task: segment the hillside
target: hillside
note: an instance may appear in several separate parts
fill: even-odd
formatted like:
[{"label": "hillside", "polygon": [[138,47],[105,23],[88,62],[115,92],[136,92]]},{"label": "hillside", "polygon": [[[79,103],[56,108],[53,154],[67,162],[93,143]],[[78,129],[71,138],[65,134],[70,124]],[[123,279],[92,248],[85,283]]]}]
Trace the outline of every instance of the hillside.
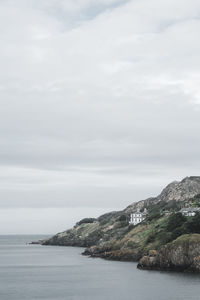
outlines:
[{"label": "hillside", "polygon": [[[85,255],[90,255],[94,257],[101,257],[109,259],[118,260],[138,261],[144,256],[148,256],[149,250],[153,250],[160,251],[164,245],[173,241],[182,235],[187,234],[196,234],[200,233],[200,215],[198,214],[194,217],[184,217],[178,212],[182,207],[189,206],[200,206],[200,177],[188,177],[179,182],[171,182],[157,197],[151,198],[134,203],[129,206],[122,211],[108,213],[103,215],[96,219],[88,218],[79,221],[73,228],[58,234],[47,240],[43,241],[43,245],[79,246],[87,248],[84,252]],[[148,208],[148,217],[141,223],[135,226],[128,224],[130,213],[138,209],[142,210]]]}]

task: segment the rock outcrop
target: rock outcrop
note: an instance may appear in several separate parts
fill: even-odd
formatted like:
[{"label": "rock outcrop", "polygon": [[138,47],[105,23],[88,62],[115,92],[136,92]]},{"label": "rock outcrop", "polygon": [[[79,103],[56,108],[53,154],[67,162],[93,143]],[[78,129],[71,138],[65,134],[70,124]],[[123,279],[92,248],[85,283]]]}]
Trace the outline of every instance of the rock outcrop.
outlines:
[{"label": "rock outcrop", "polygon": [[177,182],[173,182],[167,186],[157,198],[161,201],[168,201],[168,202],[173,200],[182,202],[190,198],[191,198],[200,193],[200,177],[196,176],[190,176],[192,177],[187,177],[182,180],[183,181]]},{"label": "rock outcrop", "polygon": [[170,270],[179,271],[196,272],[200,272],[200,234],[190,234],[188,235],[183,235],[178,238],[174,241],[168,244],[163,247],[158,251],[154,250],[149,251],[149,254],[142,257],[138,264],[138,269],[161,270]]},{"label": "rock outcrop", "polygon": [[161,193],[161,194],[156,197],[152,198],[148,198],[148,199],[137,202],[135,202],[129,206],[125,209],[126,212],[130,212],[137,209],[144,209],[142,208],[147,207],[150,205],[158,203],[162,201],[166,202],[175,201],[179,202],[183,202],[188,199],[192,198],[196,195],[200,194],[200,177],[198,176],[190,176],[192,177],[187,177],[182,180],[181,182],[175,181],[166,186]]},{"label": "rock outcrop", "polygon": [[86,249],[82,254],[88,256],[92,257],[97,258],[97,257],[102,258],[109,260],[126,261],[130,261],[137,262],[141,257],[141,252],[136,248],[137,249],[124,248],[117,250],[110,248],[112,249],[108,249],[103,247],[100,248],[96,246],[92,246],[92,247]]}]

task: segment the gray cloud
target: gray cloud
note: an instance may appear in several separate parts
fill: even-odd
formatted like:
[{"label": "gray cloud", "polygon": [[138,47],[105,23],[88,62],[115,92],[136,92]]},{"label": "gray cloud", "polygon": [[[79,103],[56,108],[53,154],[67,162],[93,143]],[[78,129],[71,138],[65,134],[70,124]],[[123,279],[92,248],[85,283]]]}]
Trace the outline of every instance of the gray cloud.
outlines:
[{"label": "gray cloud", "polygon": [[[15,209],[25,209],[36,211],[39,207],[47,210],[53,207],[57,212],[65,208],[80,210],[82,217],[88,206],[94,213],[113,208],[120,209],[134,201],[159,193],[160,189],[170,181],[189,175],[198,175],[200,164],[199,160],[200,142],[198,137],[200,128],[199,118],[200,108],[200,60],[199,56],[200,12],[200,5],[198,0],[185,1],[176,0],[162,1],[158,0],[110,1],[99,0],[95,5],[93,1],[41,1],[33,0],[28,2],[21,0],[17,1],[0,1],[1,35],[0,60],[1,69],[0,76],[0,205],[8,214]],[[49,221],[44,230],[49,231]]]}]

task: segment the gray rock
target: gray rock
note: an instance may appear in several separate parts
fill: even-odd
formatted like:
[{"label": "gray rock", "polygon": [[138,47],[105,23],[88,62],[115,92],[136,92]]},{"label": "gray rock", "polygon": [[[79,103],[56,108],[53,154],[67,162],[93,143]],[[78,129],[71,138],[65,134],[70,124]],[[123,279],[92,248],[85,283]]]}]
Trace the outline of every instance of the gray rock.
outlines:
[{"label": "gray rock", "polygon": [[179,271],[196,272],[200,272],[200,234],[187,234],[189,235],[184,235],[178,238],[174,241],[168,244],[163,247],[158,251],[154,251],[154,255],[153,256],[151,250],[148,255],[142,257],[138,264],[138,269],[161,270],[172,270]]}]

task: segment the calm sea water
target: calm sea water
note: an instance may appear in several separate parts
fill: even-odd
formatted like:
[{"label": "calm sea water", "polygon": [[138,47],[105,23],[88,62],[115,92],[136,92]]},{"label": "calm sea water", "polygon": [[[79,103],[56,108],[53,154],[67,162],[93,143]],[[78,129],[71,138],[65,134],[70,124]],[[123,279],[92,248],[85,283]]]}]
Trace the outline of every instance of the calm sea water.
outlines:
[{"label": "calm sea water", "polygon": [[152,271],[145,271],[137,270],[135,263],[115,262],[81,256],[82,248],[41,246],[39,245],[28,245],[25,243],[44,237],[40,236],[0,236],[0,300],[10,300],[14,299],[21,300],[43,299],[68,300],[135,300],[179,300],[195,300],[200,299],[200,276],[191,274],[171,273]]}]

